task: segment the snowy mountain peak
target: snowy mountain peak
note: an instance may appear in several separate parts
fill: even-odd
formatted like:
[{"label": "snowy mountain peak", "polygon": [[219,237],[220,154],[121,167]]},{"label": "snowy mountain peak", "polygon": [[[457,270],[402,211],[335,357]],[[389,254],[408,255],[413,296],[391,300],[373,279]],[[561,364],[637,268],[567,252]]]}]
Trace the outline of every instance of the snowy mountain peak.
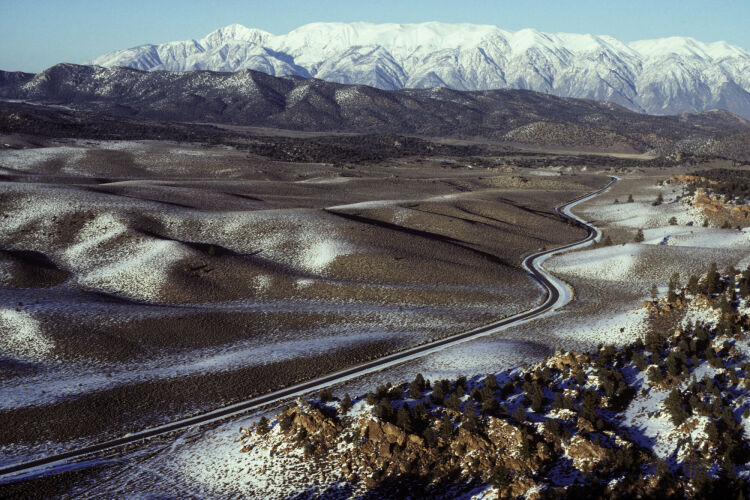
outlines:
[{"label": "snowy mountain peak", "polygon": [[235,24],[221,28],[200,39],[156,45],[146,45],[102,55],[90,63],[105,66],[127,66],[143,70],[189,71],[196,70],[234,71],[253,69],[277,76],[295,75],[345,83],[363,84],[386,89],[443,86],[459,90],[481,90],[497,88],[519,88],[541,91],[561,96],[610,101],[634,110],[660,114],[674,114],[722,108],[750,118],[750,51],[723,42],[705,43],[684,36],[626,43],[606,35],[546,33],[531,28],[512,32],[490,25],[452,24],[433,22],[417,24],[378,24],[358,22],[354,23],[313,23],[302,26],[284,35],[277,35]]},{"label": "snowy mountain peak", "polygon": [[262,30],[248,28],[240,24],[232,24],[215,30],[200,40],[201,45],[208,47],[216,47],[231,42],[248,42],[254,44],[261,45],[270,40],[273,36],[272,34]]}]

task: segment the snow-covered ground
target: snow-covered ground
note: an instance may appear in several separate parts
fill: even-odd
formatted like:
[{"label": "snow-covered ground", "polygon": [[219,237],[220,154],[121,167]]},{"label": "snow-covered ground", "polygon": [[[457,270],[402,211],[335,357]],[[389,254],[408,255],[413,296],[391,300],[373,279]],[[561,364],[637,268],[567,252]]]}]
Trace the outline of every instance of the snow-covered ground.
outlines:
[{"label": "snow-covered ground", "polygon": [[[495,335],[467,342],[402,364],[382,373],[373,373],[335,388],[335,394],[363,394],[379,383],[412,379],[420,371],[427,379],[450,378],[459,375],[478,376],[537,361],[558,349],[588,349],[599,343],[622,344],[632,341],[644,331],[647,311],[640,304],[649,297],[651,284],[657,284],[663,294],[670,275],[677,270],[684,282],[690,273],[703,271],[709,262],[716,261],[722,266],[747,262],[750,257],[747,232],[703,227],[688,207],[672,201],[672,188],[650,186],[634,194],[634,203],[613,203],[614,194],[598,197],[575,211],[602,228],[632,231],[643,227],[645,238],[643,242],[580,250],[555,257],[545,261],[545,268],[574,286],[576,300],[564,309],[526,325],[507,329]],[[239,418],[204,432],[188,430],[165,451],[145,463],[147,470],[152,467],[182,483],[181,478],[191,477],[191,494],[203,497],[241,491],[250,496],[265,488],[273,497],[274,487],[255,472],[265,467],[285,467],[270,458],[239,453],[238,430],[273,409]],[[628,413],[629,422],[649,439],[668,433],[671,425],[658,409],[665,394],[652,390],[648,398],[636,398]],[[293,261],[289,263],[320,273],[340,255],[363,250],[336,243],[336,239],[317,233],[305,237],[305,247],[309,249],[303,262]],[[236,360],[235,353],[215,353],[186,364],[180,369],[198,371],[209,365]],[[254,346],[253,350],[268,349],[264,356],[293,353],[309,345],[303,342],[286,351],[282,346]],[[343,209],[392,208],[393,202],[339,207]],[[289,241],[274,240],[261,243],[266,248],[289,248]],[[78,380],[62,378],[60,391],[51,391],[50,398],[66,394],[64,387]],[[236,227],[251,231],[264,223],[256,219],[251,225],[237,220]],[[656,207],[651,203],[660,190],[664,194],[665,203]],[[702,311],[695,311],[693,316],[708,319]],[[208,222],[202,231],[216,231]],[[158,370],[177,370],[177,366],[166,366]],[[225,237],[229,243],[234,236],[228,233]],[[670,448],[659,451],[668,456]],[[678,225],[668,223],[673,216]],[[263,287],[262,276],[257,285]]]}]

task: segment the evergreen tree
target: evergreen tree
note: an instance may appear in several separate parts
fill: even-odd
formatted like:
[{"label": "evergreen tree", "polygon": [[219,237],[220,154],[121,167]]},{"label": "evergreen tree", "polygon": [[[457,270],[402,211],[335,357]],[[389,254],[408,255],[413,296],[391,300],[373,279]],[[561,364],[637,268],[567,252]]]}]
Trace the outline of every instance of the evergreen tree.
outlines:
[{"label": "evergreen tree", "polygon": [[484,400],[482,404],[482,410],[485,414],[496,416],[500,415],[500,405],[494,397],[492,397]]},{"label": "evergreen tree", "polygon": [[413,410],[413,416],[415,421],[418,420],[423,420],[426,415],[426,410],[424,405],[422,401],[419,401],[414,405]]},{"label": "evergreen tree", "polygon": [[638,229],[638,230],[634,238],[634,242],[639,243],[644,241],[645,237],[642,229]]},{"label": "evergreen tree", "polygon": [[412,381],[409,385],[408,392],[410,398],[414,399],[418,399],[422,396],[421,395],[422,390],[421,390],[419,385],[416,380]]},{"label": "evergreen tree", "polygon": [[443,440],[448,441],[452,439],[453,433],[453,425],[447,413],[444,413],[440,425],[440,436]]},{"label": "evergreen tree", "polygon": [[491,473],[490,480],[491,484],[499,490],[501,491],[507,488],[511,484],[512,480],[511,474],[507,467],[501,463],[496,464]]},{"label": "evergreen tree", "polygon": [[414,381],[421,392],[425,390],[426,383],[424,378],[422,374],[418,373],[416,376]]},{"label": "evergreen tree", "polygon": [[352,401],[350,395],[346,393],[342,401],[340,406],[342,413],[346,413],[352,406]]},{"label": "evergreen tree", "polygon": [[664,200],[662,193],[659,193],[656,199],[652,204],[654,206],[658,206],[662,204]]},{"label": "evergreen tree", "polygon": [[720,291],[721,283],[721,277],[717,269],[717,265],[714,261],[711,265],[704,282],[703,289],[704,293],[711,294],[717,293]]},{"label": "evergreen tree", "polygon": [[683,398],[681,393],[675,387],[667,397],[664,402],[666,408],[674,425],[679,426],[686,420],[689,415],[683,406]]},{"label": "evergreen tree", "polygon": [[444,398],[445,400],[445,395],[442,383],[436,382],[433,388],[431,399],[436,404],[443,404]]},{"label": "evergreen tree", "polygon": [[268,433],[270,429],[268,420],[264,415],[259,421],[256,428],[257,433],[261,435],[264,435]]},{"label": "evergreen tree", "polygon": [[333,400],[333,395],[331,390],[327,388],[326,388],[319,390],[319,397],[320,401],[324,402],[328,402]]},{"label": "evergreen tree", "polygon": [[485,379],[484,382],[484,386],[489,388],[493,390],[494,391],[498,389],[499,385],[496,376],[493,374],[488,374]]},{"label": "evergreen tree", "polygon": [[462,420],[462,426],[471,432],[475,432],[478,427],[478,421],[474,406],[470,399],[466,404],[464,410]]},{"label": "evergreen tree", "polygon": [[699,283],[699,281],[696,275],[691,275],[689,279],[686,287],[688,291],[692,294],[696,294],[698,293],[700,288]]},{"label": "evergreen tree", "polygon": [[633,195],[631,194],[629,194],[627,200],[628,203],[632,203],[634,202]]},{"label": "evergreen tree", "polygon": [[397,413],[396,420],[396,425],[401,428],[407,433],[412,433],[414,428],[413,421],[411,413],[406,405],[402,405],[399,409]]},{"label": "evergreen tree", "polygon": [[737,296],[736,287],[737,289],[736,280],[734,274],[729,274],[729,282],[727,288],[728,299],[731,303],[735,303],[737,300]]},{"label": "evergreen tree", "polygon": [[425,440],[427,447],[433,448],[437,446],[438,442],[434,432],[432,428],[428,426],[423,432],[422,435]]},{"label": "evergreen tree", "polygon": [[669,284],[669,288],[668,292],[667,299],[669,303],[674,303],[677,298],[677,290],[679,287],[679,275],[676,271],[670,279]]},{"label": "evergreen tree", "polygon": [[446,407],[450,409],[455,411],[459,411],[460,409],[461,401],[459,397],[454,393],[453,393],[446,401],[445,403]]},{"label": "evergreen tree", "polygon": [[394,414],[394,410],[392,405],[387,398],[383,398],[375,408],[374,412],[377,417],[381,420],[387,422],[392,420]]},{"label": "evergreen tree", "polygon": [[292,417],[290,413],[286,412],[283,412],[279,420],[279,427],[281,431],[285,432],[291,428],[293,422],[292,421]]}]

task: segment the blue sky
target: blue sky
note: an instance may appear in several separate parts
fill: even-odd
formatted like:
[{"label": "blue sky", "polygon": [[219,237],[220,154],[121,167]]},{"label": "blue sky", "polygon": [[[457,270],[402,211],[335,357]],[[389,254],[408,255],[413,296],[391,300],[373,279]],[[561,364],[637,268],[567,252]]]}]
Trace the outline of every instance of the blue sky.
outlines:
[{"label": "blue sky", "polygon": [[750,0],[452,0],[380,0],[360,1],[309,0],[303,1],[277,0],[200,0],[0,0],[0,69],[36,72],[59,62],[81,63],[104,52],[150,43],[199,38],[221,26],[238,23],[280,34],[306,23],[320,21],[358,21],[406,23],[432,21],[494,24],[510,31],[530,27],[543,31],[608,34],[625,41],[678,35],[692,37],[706,42],[723,40],[750,50]]}]

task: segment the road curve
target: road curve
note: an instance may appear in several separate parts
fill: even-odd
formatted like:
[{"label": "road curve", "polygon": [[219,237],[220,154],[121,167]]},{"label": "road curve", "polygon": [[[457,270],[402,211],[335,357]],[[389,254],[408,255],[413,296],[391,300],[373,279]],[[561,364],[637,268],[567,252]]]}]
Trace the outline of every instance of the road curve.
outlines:
[{"label": "road curve", "polygon": [[560,247],[531,254],[523,259],[522,266],[545,289],[546,297],[543,303],[532,309],[483,326],[401,351],[309,381],[298,384],[198,415],[182,419],[110,440],[30,461],[15,464],[0,468],[0,484],[15,481],[27,475],[53,473],[55,469],[72,461],[92,454],[194,426],[220,420],[271,403],[308,393],[334,384],[339,383],[444,349],[451,346],[496,333],[559,309],[572,300],[572,292],[567,285],[544,270],[540,265],[547,259],[556,254],[586,246],[600,238],[601,234],[598,228],[579,218],[570,212],[573,207],[606,191],[619,179],[612,176],[610,182],[603,188],[575,199],[555,208],[555,212],[560,216],[587,230],[587,236],[580,241]]}]

